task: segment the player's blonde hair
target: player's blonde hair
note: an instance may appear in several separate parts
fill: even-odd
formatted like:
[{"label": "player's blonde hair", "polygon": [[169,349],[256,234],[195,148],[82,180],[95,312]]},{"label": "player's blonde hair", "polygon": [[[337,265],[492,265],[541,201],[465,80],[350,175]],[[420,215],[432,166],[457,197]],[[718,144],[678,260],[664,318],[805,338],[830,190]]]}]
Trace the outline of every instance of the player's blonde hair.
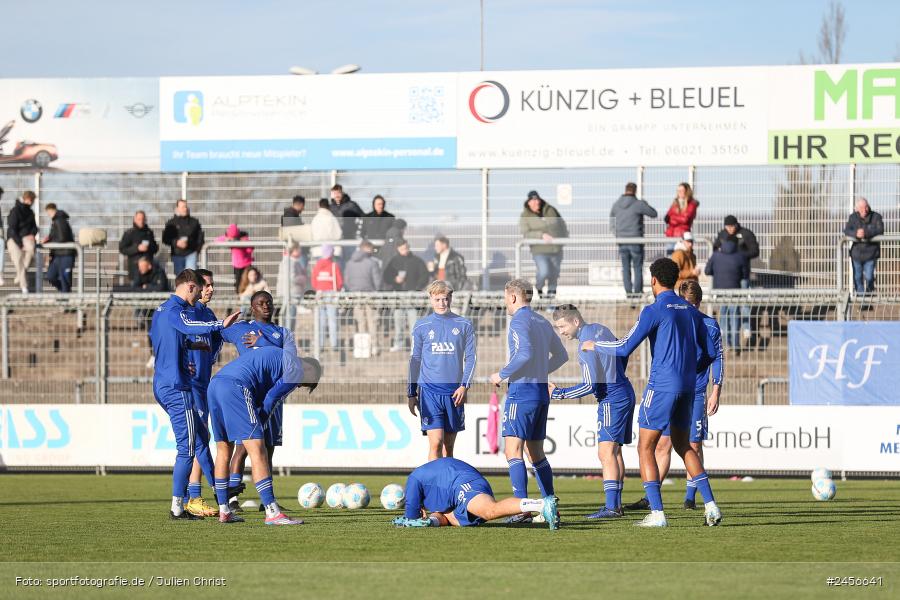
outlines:
[{"label": "player's blonde hair", "polygon": [[504,289],[505,293],[515,293],[518,297],[523,299],[527,303],[531,302],[533,294],[533,288],[531,283],[521,279],[513,279],[506,283]]},{"label": "player's blonde hair", "polygon": [[427,285],[426,291],[430,297],[439,294],[445,294],[452,295],[453,289],[451,285],[445,281],[441,280],[436,280]]}]

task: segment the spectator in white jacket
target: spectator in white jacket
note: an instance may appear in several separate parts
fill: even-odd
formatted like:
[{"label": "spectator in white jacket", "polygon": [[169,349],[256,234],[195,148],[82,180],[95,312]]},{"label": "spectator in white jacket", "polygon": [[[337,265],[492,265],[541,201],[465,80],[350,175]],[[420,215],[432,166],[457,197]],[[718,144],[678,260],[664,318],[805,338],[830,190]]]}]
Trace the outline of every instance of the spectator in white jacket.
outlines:
[{"label": "spectator in white jacket", "polygon": [[[319,207],[316,214],[311,221],[311,236],[313,241],[332,242],[340,241],[342,235],[342,231],[340,223],[330,210],[328,199],[322,198],[319,202]],[[316,246],[311,249],[311,256],[316,259],[322,256],[322,251],[321,246]],[[334,246],[334,253],[336,257],[341,255],[341,246]]]}]

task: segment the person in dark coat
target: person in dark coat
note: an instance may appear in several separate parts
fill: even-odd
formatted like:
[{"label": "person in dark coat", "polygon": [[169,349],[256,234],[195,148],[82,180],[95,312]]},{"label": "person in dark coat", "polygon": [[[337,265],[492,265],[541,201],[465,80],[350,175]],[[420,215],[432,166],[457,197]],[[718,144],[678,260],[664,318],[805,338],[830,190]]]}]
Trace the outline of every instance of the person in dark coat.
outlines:
[{"label": "person in dark coat", "polygon": [[153,231],[147,224],[146,212],[139,210],[134,215],[132,228],[128,229],[123,235],[119,243],[119,252],[127,258],[128,281],[132,282],[138,273],[137,262],[143,256],[147,256],[152,260],[159,250]]},{"label": "person in dark coat", "polygon": [[[745,256],[738,251],[737,244],[730,240],[724,240],[718,250],[711,255],[705,267],[705,274],[713,277],[713,289],[741,289],[743,280],[749,279],[749,263]],[[737,305],[723,304],[720,310],[720,320],[723,338],[727,346],[739,350],[740,341],[739,318],[743,307]]]},{"label": "person in dark coat", "polygon": [[399,243],[404,240],[405,233],[407,228],[407,223],[402,217],[394,220],[392,225],[385,234],[384,243],[381,247],[377,249],[376,256],[381,262],[383,267],[387,265],[397,254],[397,248]]},{"label": "person in dark coat", "polygon": [[[397,253],[384,268],[382,276],[385,288],[390,291],[420,291],[425,289],[429,282],[429,275],[424,261],[410,252],[409,242],[401,239],[397,246]],[[418,316],[418,311],[414,308],[399,307],[394,309],[394,330],[393,343],[389,351],[394,352],[403,350]]]},{"label": "person in dark coat", "polygon": [[[71,290],[74,261],[77,253],[75,249],[50,249],[50,262],[46,274],[48,280],[60,293],[69,293]],[[51,221],[51,226],[49,236],[45,237],[42,243],[74,243],[74,237],[69,222],[69,215],[64,211],[58,209],[56,204],[50,202],[44,210]]]},{"label": "person in dark coat", "polygon": [[450,246],[450,240],[445,236],[441,235],[435,238],[434,246],[435,252],[434,260],[430,261],[426,264],[432,279],[446,281],[454,291],[467,290],[469,286],[464,258]]},{"label": "person in dark coat", "polygon": [[845,235],[855,240],[850,249],[850,255],[853,269],[854,287],[857,294],[873,293],[875,289],[875,270],[877,261],[880,257],[880,243],[871,239],[884,234],[884,227],[882,215],[871,210],[868,201],[862,197],[858,197],[855,202],[855,210],[849,217],[844,230]]},{"label": "person in dark coat", "polygon": [[198,253],[206,241],[202,227],[197,219],[191,216],[186,200],[180,199],[176,204],[174,216],[166,223],[162,237],[162,243],[170,246],[173,266],[176,276],[186,268],[197,269]]},{"label": "person in dark coat", "polygon": [[17,200],[14,206],[10,211],[7,220],[7,248],[16,271],[15,284],[19,286],[23,294],[28,294],[27,269],[33,260],[38,230],[32,206],[37,196],[32,190],[27,190],[22,195],[21,200]]},{"label": "person in dark coat", "polygon": [[284,209],[282,219],[282,227],[303,225],[302,214],[305,208],[305,197],[301,195],[295,195],[292,200],[292,205]]},{"label": "person in dark coat", "polygon": [[345,194],[341,185],[336,183],[331,189],[331,202],[329,207],[332,213],[339,220],[342,231],[342,239],[357,239],[359,231],[360,220],[363,216],[363,211],[356,202],[351,199],[349,195]]},{"label": "person in dark coat", "polygon": [[361,232],[362,238],[370,240],[385,240],[388,231],[394,223],[396,216],[385,210],[386,202],[382,195],[377,195],[373,198],[372,205],[373,210],[365,214],[362,221]]}]

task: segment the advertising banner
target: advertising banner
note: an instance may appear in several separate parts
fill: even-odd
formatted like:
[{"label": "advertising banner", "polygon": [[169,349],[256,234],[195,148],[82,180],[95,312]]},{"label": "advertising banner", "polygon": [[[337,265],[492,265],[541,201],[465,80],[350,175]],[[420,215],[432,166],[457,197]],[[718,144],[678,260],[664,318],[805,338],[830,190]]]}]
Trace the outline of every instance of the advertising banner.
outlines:
[{"label": "advertising banner", "polygon": [[454,168],[456,160],[455,74],[407,74],[239,77],[190,77],[160,79],[160,148],[163,171],[219,171]]},{"label": "advertising banner", "polygon": [[[704,446],[707,469],[736,472],[755,470],[785,471],[810,470],[818,467],[863,472],[900,471],[900,422],[895,408],[871,407],[725,406],[710,421],[710,431]],[[114,466],[121,467],[168,467],[174,463],[175,443],[166,414],[156,405],[6,405],[0,409],[0,465],[21,467]],[[275,454],[275,465],[311,469],[413,469],[427,458],[427,443],[419,430],[419,421],[402,405],[288,405],[284,412],[284,445]],[[555,469],[599,470],[596,443],[596,404],[551,406],[545,448]],[[466,428],[457,438],[456,456],[480,468],[506,469],[503,453],[491,454],[486,438],[488,405],[468,405]],[[626,468],[637,467],[636,437],[623,451]],[[672,467],[684,467],[676,455]]]},{"label": "advertising banner", "polygon": [[791,404],[819,405],[900,405],[900,368],[900,341],[900,323],[871,321],[845,322],[814,322],[790,321],[788,328],[790,387],[789,391]]},{"label": "advertising banner", "polygon": [[891,162],[900,161],[900,64],[816,65],[811,66],[460,73],[458,87],[458,168],[492,168],[800,164]]},{"label": "advertising banner", "polygon": [[158,78],[115,79],[0,79],[0,169],[32,169],[89,172],[154,172],[159,170],[159,145]]}]

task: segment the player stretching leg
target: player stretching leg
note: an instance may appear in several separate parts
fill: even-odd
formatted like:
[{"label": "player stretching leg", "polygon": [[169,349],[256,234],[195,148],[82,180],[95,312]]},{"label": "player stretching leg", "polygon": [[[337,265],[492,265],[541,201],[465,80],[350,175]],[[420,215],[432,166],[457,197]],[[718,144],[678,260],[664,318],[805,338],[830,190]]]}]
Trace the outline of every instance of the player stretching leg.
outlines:
[{"label": "player stretching leg", "polygon": [[266,424],[274,409],[295,387],[302,386],[314,390],[320,377],[322,367],[313,359],[301,359],[292,353],[276,347],[261,347],[251,352],[245,353],[221,369],[212,380],[209,389],[210,412],[217,448],[215,480],[220,522],[229,523],[242,521],[228,508],[228,468],[234,441],[241,440],[251,462],[251,471],[256,488],[265,506],[266,525],[299,525],[303,521],[290,519],[284,515],[275,499],[271,469],[264,441]]},{"label": "player stretching leg", "polygon": [[671,423],[671,437],[673,446],[683,460],[687,471],[704,498],[706,525],[718,525],[723,515],[715,502],[709,481],[698,456],[689,443],[688,435],[699,354],[704,354],[703,363],[714,356],[700,313],[689,303],[672,292],[680,269],[670,258],[660,258],[651,265],[651,284],[656,301],[642,310],[638,320],[626,336],[614,342],[582,342],[582,349],[628,357],[646,337],[650,337],[652,358],[649,378],[640,407],[638,421],[640,429],[638,447],[641,475],[651,511],[638,525],[645,527],[667,527],[660,490],[659,474],[655,453],[662,431]]},{"label": "player stretching leg", "polygon": [[488,521],[523,513],[539,512],[543,515],[551,530],[559,529],[558,500],[552,495],[539,500],[515,497],[497,501],[487,480],[471,465],[449,456],[431,461],[417,468],[409,475],[406,486],[405,516],[393,519],[394,525],[400,527],[432,527],[446,525],[461,527],[476,526]]},{"label": "player stretching leg", "polygon": [[150,336],[155,358],[153,387],[156,400],[169,416],[176,443],[177,452],[173,473],[172,500],[170,515],[172,519],[198,520],[203,519],[184,510],[183,498],[188,482],[195,455],[208,473],[211,469],[212,459],[207,445],[194,433],[203,426],[199,416],[194,408],[191,388],[188,351],[192,348],[209,350],[208,345],[191,341],[191,336],[211,334],[231,325],[238,317],[239,313],[230,314],[224,321],[200,321],[195,318],[193,306],[198,299],[203,282],[194,270],[186,269],[177,276],[175,293],[155,310],[151,325]]},{"label": "player stretching leg", "polygon": [[453,290],[446,282],[438,280],[431,283],[426,289],[434,313],[417,321],[412,331],[412,347],[410,359],[407,395],[410,412],[415,416],[418,407],[421,419],[421,427],[429,442],[429,460],[444,457],[452,457],[455,440],[458,432],[465,429],[464,405],[476,364],[476,338],[471,322],[450,310]]},{"label": "player stretching leg", "polygon": [[[581,384],[564,388],[558,387],[551,383],[551,399],[578,398],[593,394],[598,400],[597,423],[598,456],[602,465],[605,506],[586,517],[592,519],[621,517],[621,491],[624,479],[624,463],[620,447],[631,441],[635,396],[632,386],[625,373],[628,358],[605,355],[579,349],[578,358],[584,379]],[[615,337],[609,329],[599,324],[587,324],[578,309],[572,303],[558,306],[552,316],[554,325],[561,337],[569,340],[576,339],[580,342],[589,341],[614,341]]]},{"label": "player stretching leg", "polygon": [[[196,432],[199,443],[208,447],[209,443],[207,391],[211,376],[212,365],[216,362],[222,343],[221,333],[215,332],[208,335],[196,335],[193,341],[208,346],[210,350],[192,350],[189,357],[195,369],[191,380],[193,403],[200,422]],[[218,516],[218,510],[206,503],[201,494],[201,462],[195,457],[188,485],[188,500],[184,510],[197,516]],[[216,321],[215,314],[208,307],[214,293],[213,273],[205,269],[197,269],[197,273],[203,281],[199,299],[194,306],[195,319],[199,321]],[[203,473],[209,485],[213,486],[213,472]]]},{"label": "player stretching leg", "polygon": [[[222,335],[223,340],[234,345],[239,355],[251,350],[265,346],[272,346],[282,348],[287,352],[297,356],[296,344],[292,332],[273,323],[274,309],[274,302],[270,292],[260,291],[251,296],[250,308],[252,321],[240,321]],[[265,441],[269,465],[273,464],[274,447],[282,445],[283,404],[278,403],[269,418]],[[229,490],[240,490],[247,454],[242,444],[237,443],[230,463]],[[242,512],[237,494],[232,491],[229,495],[229,505],[233,512]],[[260,512],[264,511],[264,505],[260,503]]]},{"label": "player stretching leg", "polygon": [[[518,279],[506,283],[504,297],[507,312],[511,317],[508,331],[509,363],[498,372],[491,375],[491,383],[498,387],[504,379],[510,380],[502,422],[505,447],[513,493],[518,498],[527,498],[527,476],[522,454],[526,445],[542,497],[554,496],[552,470],[543,450],[550,399],[548,387],[549,374],[555,371],[568,360],[567,352],[548,321],[531,309],[532,284]],[[531,518],[528,510],[511,519],[512,523],[528,522]]]}]

